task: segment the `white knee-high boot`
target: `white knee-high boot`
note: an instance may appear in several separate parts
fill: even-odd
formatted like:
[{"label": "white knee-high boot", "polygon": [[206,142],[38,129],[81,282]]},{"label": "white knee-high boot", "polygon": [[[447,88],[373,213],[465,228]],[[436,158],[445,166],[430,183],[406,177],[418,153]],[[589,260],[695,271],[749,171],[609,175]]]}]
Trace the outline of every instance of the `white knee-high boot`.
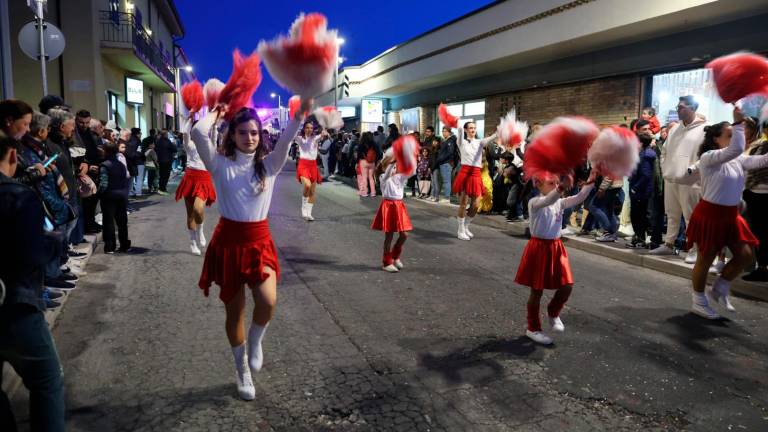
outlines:
[{"label": "white knee-high boot", "polygon": [[236,373],[238,393],[241,399],[248,401],[255,399],[255,389],[247,359],[246,352],[246,345],[244,344],[232,348],[237,374]]}]

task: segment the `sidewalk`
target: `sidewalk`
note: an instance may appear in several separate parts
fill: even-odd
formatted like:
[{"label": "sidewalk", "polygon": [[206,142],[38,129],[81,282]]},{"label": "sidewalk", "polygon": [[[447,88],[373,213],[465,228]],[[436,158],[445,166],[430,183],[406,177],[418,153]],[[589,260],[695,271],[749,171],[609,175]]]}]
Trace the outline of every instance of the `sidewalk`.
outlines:
[{"label": "sidewalk", "polygon": [[[650,256],[647,250],[641,250],[629,249],[625,247],[626,241],[620,238],[616,243],[604,243],[596,242],[592,236],[585,236],[569,235],[562,238],[568,247],[576,249],[652,270],[688,279],[691,278],[693,265],[684,263],[683,257],[675,256]],[[528,222],[522,222],[508,223],[503,215],[479,215],[473,220],[473,224],[491,227],[514,236],[529,237]],[[768,283],[747,282],[738,277],[732,284],[732,292],[739,296],[768,302]],[[439,204],[429,201],[413,198],[406,192],[406,198],[409,206],[414,206],[443,217],[455,217],[457,204]],[[332,180],[340,181],[356,189],[355,179],[335,176]],[[715,275],[710,274],[708,278],[710,283],[714,280]]]}]

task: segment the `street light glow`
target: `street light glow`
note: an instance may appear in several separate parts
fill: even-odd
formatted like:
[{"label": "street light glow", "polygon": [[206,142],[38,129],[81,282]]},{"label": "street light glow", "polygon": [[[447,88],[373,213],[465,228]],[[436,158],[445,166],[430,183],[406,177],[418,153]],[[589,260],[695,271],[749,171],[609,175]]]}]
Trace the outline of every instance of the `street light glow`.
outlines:
[{"label": "street light glow", "polygon": [[271,98],[275,98],[277,95],[276,93],[272,92],[270,95]]},{"label": "street light glow", "polygon": [[339,57],[338,59],[338,63],[341,64],[346,60],[344,57]]},{"label": "street light glow", "polygon": [[184,68],[184,70],[188,72],[192,72],[193,71],[193,67],[190,65],[186,65]]},{"label": "street light glow", "polygon": [[345,43],[345,39],[340,37],[337,37],[336,41],[339,46],[343,45]]}]

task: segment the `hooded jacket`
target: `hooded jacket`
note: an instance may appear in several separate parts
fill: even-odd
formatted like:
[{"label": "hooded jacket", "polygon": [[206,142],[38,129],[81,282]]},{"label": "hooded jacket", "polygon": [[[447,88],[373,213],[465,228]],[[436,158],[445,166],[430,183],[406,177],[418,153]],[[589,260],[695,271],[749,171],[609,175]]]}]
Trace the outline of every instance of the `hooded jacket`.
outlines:
[{"label": "hooded jacket", "polygon": [[[663,178],[670,183],[691,184],[691,176],[688,175],[688,168],[696,163],[699,158],[698,153],[700,147],[704,139],[704,128],[706,121],[704,117],[697,114],[693,122],[686,126],[682,122],[675,126],[670,132],[661,152],[661,167]],[[694,179],[696,184],[698,184],[698,177]]]}]

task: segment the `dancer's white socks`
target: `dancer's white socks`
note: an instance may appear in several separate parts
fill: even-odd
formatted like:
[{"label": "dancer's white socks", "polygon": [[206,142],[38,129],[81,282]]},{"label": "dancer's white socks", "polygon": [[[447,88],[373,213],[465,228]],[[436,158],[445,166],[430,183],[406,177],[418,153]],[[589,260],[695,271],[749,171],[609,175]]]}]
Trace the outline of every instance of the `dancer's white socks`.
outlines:
[{"label": "dancer's white socks", "polygon": [[306,197],[302,196],[302,202],[301,211],[302,217],[306,218],[307,216],[308,197]]},{"label": "dancer's white socks", "polygon": [[258,324],[252,322],[248,334],[248,362],[251,370],[254,374],[260,371],[263,365],[263,354],[262,343],[268,324],[264,326],[256,325]]},{"label": "dancer's white socks", "polygon": [[232,350],[236,368],[237,376],[236,374],[237,381],[238,393],[241,399],[249,401],[255,399],[255,389],[252,378],[246,355],[246,344],[239,345],[241,346],[232,347]]},{"label": "dancer's white socks", "polygon": [[469,228],[474,218],[475,217],[467,217],[466,216],[464,225],[465,231],[465,232],[468,236],[473,237],[473,235],[470,231]]},{"label": "dancer's white socks", "polygon": [[200,247],[202,248],[206,246],[207,242],[204,232],[204,223],[199,223],[196,230],[197,241]]}]

